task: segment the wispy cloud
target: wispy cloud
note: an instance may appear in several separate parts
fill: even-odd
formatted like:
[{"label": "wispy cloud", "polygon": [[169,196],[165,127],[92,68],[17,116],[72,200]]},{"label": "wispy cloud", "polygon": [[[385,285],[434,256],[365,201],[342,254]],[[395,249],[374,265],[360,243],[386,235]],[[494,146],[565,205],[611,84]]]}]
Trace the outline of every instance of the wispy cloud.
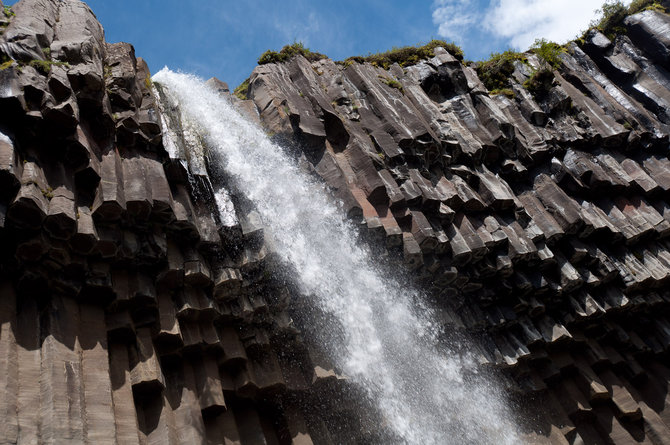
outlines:
[{"label": "wispy cloud", "polygon": [[484,22],[485,27],[496,35],[508,39],[512,46],[519,49],[525,49],[532,44],[535,39],[542,38],[562,43],[576,37],[578,33],[587,29],[589,24],[597,15],[596,11],[602,6],[603,0],[563,0],[559,2],[554,0],[497,0],[492,3],[486,14]]},{"label": "wispy cloud", "polygon": [[452,40],[458,43],[462,43],[463,39],[467,37],[467,33],[471,28],[480,18],[481,13],[478,11],[477,4],[471,0],[436,0],[433,4],[433,14],[432,12],[433,23],[438,26],[438,34],[442,37]]},{"label": "wispy cloud", "polygon": [[[475,38],[481,39],[482,32],[486,32],[495,39],[502,39],[515,49],[526,50],[538,37],[562,43],[576,37],[580,31],[585,30],[591,21],[597,17],[596,11],[602,4],[603,0],[473,0],[436,0],[433,4],[433,21],[438,27],[438,34],[443,37],[454,40],[458,43]],[[632,0],[624,0],[624,4],[629,4]]]},{"label": "wispy cloud", "polygon": [[319,17],[315,11],[310,11],[306,19],[302,20],[297,19],[292,21],[280,20],[274,20],[274,26],[275,28],[283,38],[286,43],[294,41],[302,42],[308,46],[313,37],[318,34],[321,28]]}]

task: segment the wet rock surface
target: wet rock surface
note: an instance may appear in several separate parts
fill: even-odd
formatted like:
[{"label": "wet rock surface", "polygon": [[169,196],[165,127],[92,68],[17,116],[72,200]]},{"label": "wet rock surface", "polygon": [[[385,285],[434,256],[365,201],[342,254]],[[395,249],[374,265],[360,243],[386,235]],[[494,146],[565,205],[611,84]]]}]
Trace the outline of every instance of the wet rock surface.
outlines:
[{"label": "wet rock surface", "polygon": [[[665,443],[670,435],[670,419],[664,417],[668,404],[668,326],[669,229],[668,210],[669,137],[668,15],[647,10],[625,19],[627,33],[612,40],[593,30],[582,47],[571,43],[547,89],[531,92],[522,86],[532,72],[520,62],[512,76],[514,96],[489,94],[473,70],[439,48],[434,58],[405,68],[396,65],[387,70],[367,64],[339,64],[327,59],[312,63],[298,56],[283,64],[265,64],[253,70],[248,95],[256,104],[264,128],[298,152],[325,182],[370,239],[380,255],[405,264],[433,298],[435,306],[455,315],[444,320],[449,331],[463,329],[480,338],[482,365],[501,369],[509,378],[509,392],[528,415],[524,428],[531,443]],[[531,55],[528,62],[536,68],[539,60]]]},{"label": "wet rock surface", "polygon": [[[353,426],[359,421],[355,394],[326,361],[310,353],[311,344],[300,337],[288,308],[293,290],[270,274],[272,263],[257,214],[228,197],[227,213],[219,211],[203,148],[179,122],[170,122],[179,132],[163,131],[164,122],[171,119],[170,109],[161,111],[147,65],[128,43],[106,44],[101,26],[89,8],[77,0],[24,0],[16,4],[0,39],[0,54],[13,62],[0,72],[0,424],[0,443],[49,443],[188,444],[339,443],[338,428],[348,429],[352,441],[376,436]],[[217,81],[221,94],[229,94],[226,85]],[[239,104],[248,113],[254,104]]]},{"label": "wet rock surface", "polygon": [[[408,67],[340,66],[327,59],[312,63],[301,57],[257,67],[250,79],[249,101],[230,100],[292,149],[323,179],[381,256],[404,262],[443,314],[446,331],[464,330],[480,339],[482,370],[503,370],[531,443],[667,443],[670,436],[669,399],[670,206],[668,16],[648,10],[626,19],[627,34],[612,41],[593,31],[582,48],[572,45],[548,90],[533,95],[522,86],[529,70],[517,66],[512,97],[489,94],[473,70],[439,49],[433,59]],[[128,43],[106,44],[101,27],[88,7],[76,0],[21,0],[0,37],[0,53],[14,62],[0,73],[0,362],[0,443],[215,443],[389,443],[388,436],[361,426],[362,401],[292,320],[293,309],[307,302],[273,272],[274,261],[257,214],[242,197],[222,194],[204,148],[152,81],[146,64]],[[220,94],[230,96],[227,85],[215,79],[210,81]]]}]

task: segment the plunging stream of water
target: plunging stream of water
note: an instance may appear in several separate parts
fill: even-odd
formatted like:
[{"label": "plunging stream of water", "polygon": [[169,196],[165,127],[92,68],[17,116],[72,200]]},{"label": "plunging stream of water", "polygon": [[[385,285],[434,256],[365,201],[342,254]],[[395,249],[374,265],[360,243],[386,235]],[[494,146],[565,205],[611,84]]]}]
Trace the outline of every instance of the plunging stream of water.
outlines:
[{"label": "plunging stream of water", "polygon": [[267,138],[262,130],[241,116],[226,100],[194,76],[176,73],[165,68],[153,76],[178,103],[182,115],[207,143],[214,161],[220,164],[228,179],[256,208],[279,256],[295,271],[293,278],[303,293],[310,296],[322,311],[335,319],[343,327],[344,337],[334,336],[328,349],[335,352],[334,363],[374,401],[385,420],[386,426],[407,444],[517,444],[519,440],[496,384],[476,377],[476,365],[468,354],[451,354],[436,346],[439,328],[426,311],[417,311],[413,306],[417,291],[380,272],[368,250],[357,242],[355,231],[319,184],[296,166],[294,161]]}]

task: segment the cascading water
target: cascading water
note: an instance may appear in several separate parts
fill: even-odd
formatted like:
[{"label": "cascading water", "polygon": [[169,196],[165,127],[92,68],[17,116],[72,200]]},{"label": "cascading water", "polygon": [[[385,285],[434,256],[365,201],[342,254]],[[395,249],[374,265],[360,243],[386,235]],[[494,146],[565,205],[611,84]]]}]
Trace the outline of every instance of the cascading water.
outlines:
[{"label": "cascading water", "polygon": [[165,68],[153,76],[179,104],[182,115],[207,143],[214,161],[219,163],[236,189],[256,206],[278,255],[295,271],[294,280],[304,294],[314,299],[314,304],[340,324],[344,335],[334,335],[327,349],[335,354],[334,360],[344,373],[374,401],[385,421],[385,428],[390,428],[399,439],[409,444],[513,444],[520,442],[496,385],[476,376],[476,366],[469,354],[452,354],[436,346],[439,327],[431,319],[428,311],[414,309],[417,290],[410,289],[380,272],[366,248],[358,244],[355,231],[319,184],[296,166],[294,161],[266,137],[262,130],[242,117],[228,102],[196,77],[172,72]]}]

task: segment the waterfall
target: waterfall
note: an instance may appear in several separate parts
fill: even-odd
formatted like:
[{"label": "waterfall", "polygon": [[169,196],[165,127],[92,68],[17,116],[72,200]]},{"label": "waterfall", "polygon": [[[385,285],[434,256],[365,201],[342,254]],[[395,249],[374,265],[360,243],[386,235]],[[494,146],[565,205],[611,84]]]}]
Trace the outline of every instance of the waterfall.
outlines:
[{"label": "waterfall", "polygon": [[[303,172],[281,148],[271,142],[260,128],[244,118],[222,97],[196,77],[171,71],[166,67],[153,77],[178,103],[182,116],[207,144],[213,162],[217,162],[234,188],[253,204],[263,220],[264,229],[280,259],[292,269],[295,284],[321,311],[341,324],[343,335],[333,335],[327,349],[334,352],[333,362],[375,403],[385,423],[404,444],[515,444],[520,442],[497,384],[478,376],[476,363],[471,354],[454,352],[437,346],[440,327],[433,321],[428,309],[416,310],[416,301],[422,300],[418,292],[380,270],[370,252],[358,242],[355,230],[318,181]],[[453,350],[469,351],[469,344],[462,344]]]}]

